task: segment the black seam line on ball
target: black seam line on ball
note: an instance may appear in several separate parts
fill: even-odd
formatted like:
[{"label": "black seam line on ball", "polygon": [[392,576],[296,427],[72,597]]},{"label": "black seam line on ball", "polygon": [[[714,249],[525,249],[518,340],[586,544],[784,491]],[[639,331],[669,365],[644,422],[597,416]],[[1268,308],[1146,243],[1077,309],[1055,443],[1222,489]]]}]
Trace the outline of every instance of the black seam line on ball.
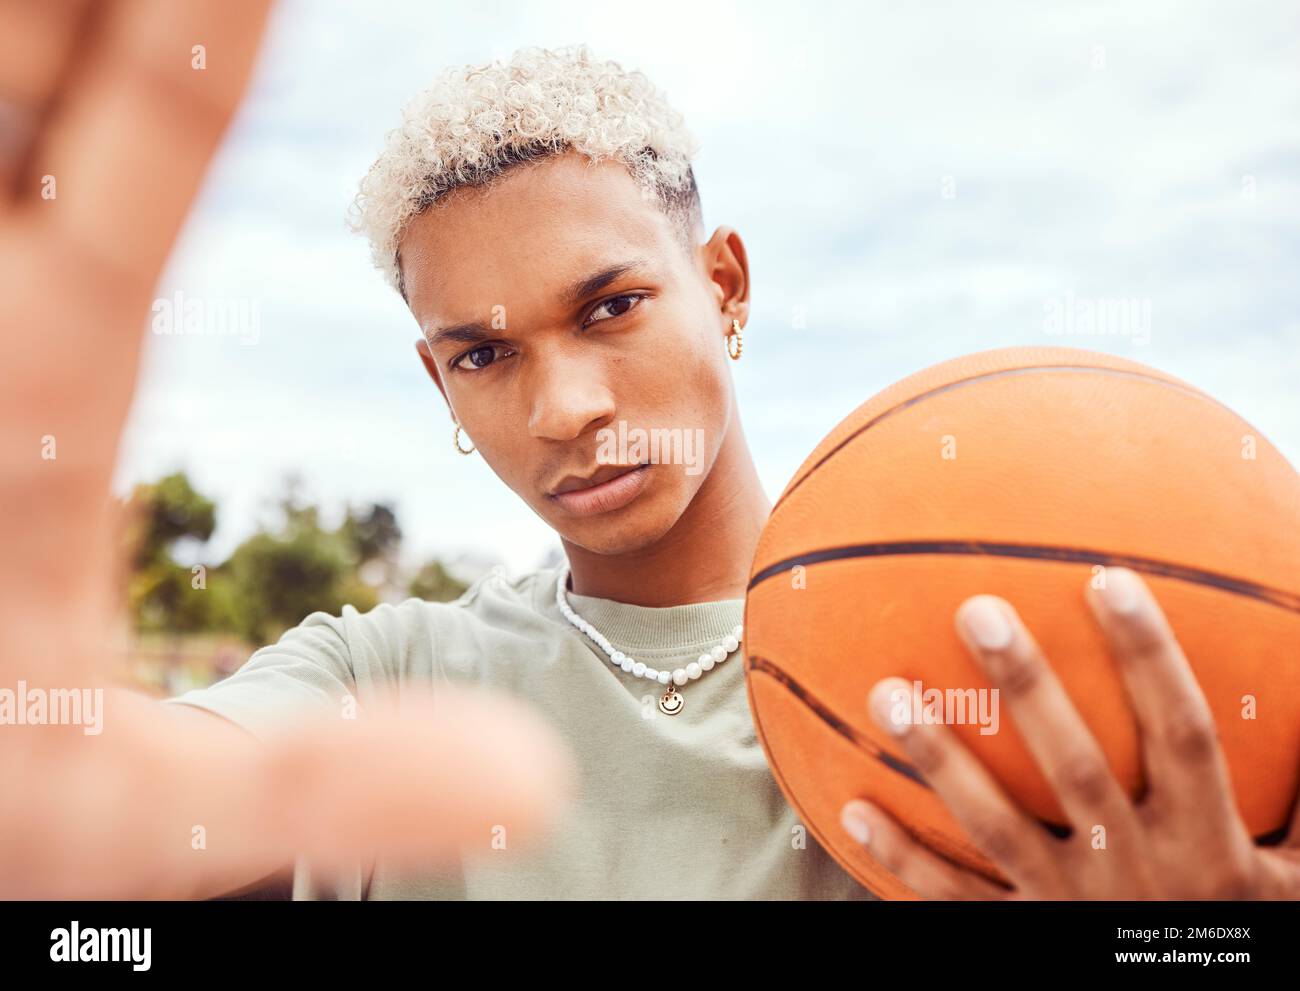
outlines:
[{"label": "black seam line on ball", "polygon": [[[826,725],[857,748],[895,772],[928,790],[933,790],[915,767],[883,751],[868,738],[838,717],[806,688],[768,659],[757,655],[748,655],[748,668],[770,676],[811,711]],[[1289,826],[1285,824],[1279,828],[1255,837],[1253,842],[1265,846],[1277,845],[1285,840],[1289,832]],[[1062,839],[1069,837],[1072,831],[1068,826],[1037,818],[1038,823],[1056,837]],[[1287,807],[1293,808],[1297,802],[1293,800]]]},{"label": "black seam line on ball", "polygon": [[[768,674],[830,728],[864,753],[878,761],[888,768],[928,790],[933,790],[919,771],[913,765],[890,754],[880,748],[867,737],[837,716],[805,687],[768,659],[757,655],[748,655],[749,669]],[[1070,836],[1070,827],[1037,818],[1040,825],[1059,838]]]},{"label": "black seam line on ball", "polygon": [[918,555],[954,555],[1002,557],[1126,567],[1137,572],[1184,581],[1213,588],[1300,613],[1300,596],[1242,579],[1153,559],[1081,548],[973,541],[907,541],[860,544],[826,549],[792,557],[763,569],[752,578],[747,587],[748,592],[763,582],[795,567],[845,559]]},{"label": "black seam line on ball", "polygon": [[882,421],[913,406],[937,395],[983,381],[1014,375],[1044,372],[1092,372],[1134,378],[1168,387],[1219,406],[1234,416],[1238,415],[1209,395],[1188,385],[1168,381],[1142,372],[1087,365],[1045,365],[1005,369],[984,373],[941,385],[903,401],[881,412],[856,429],[815,463],[779,497],[772,511],[773,515],[793,492],[819,468],[860,435]]},{"label": "black seam line on ball", "polygon": [[767,674],[775,679],[833,730],[870,756],[925,788],[930,787],[918,770],[910,764],[895,757],[881,749],[867,737],[837,716],[823,703],[787,673],[765,658],[752,654],[749,658],[749,667]]}]

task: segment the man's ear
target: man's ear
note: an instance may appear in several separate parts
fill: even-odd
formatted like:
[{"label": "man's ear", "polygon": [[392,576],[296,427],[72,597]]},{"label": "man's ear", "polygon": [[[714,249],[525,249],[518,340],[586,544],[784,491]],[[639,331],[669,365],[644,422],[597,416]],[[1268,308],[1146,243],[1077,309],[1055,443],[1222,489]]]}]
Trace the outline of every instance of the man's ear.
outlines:
[{"label": "man's ear", "polygon": [[732,317],[738,318],[743,326],[748,322],[750,307],[750,280],[746,247],[738,232],[730,227],[724,226],[718,228],[708,242],[700,246],[700,261],[722,315],[724,333],[730,333]]},{"label": "man's ear", "polygon": [[432,355],[426,340],[422,337],[415,342],[416,349],[427,373],[437,386],[445,401],[447,400],[445,389],[441,379],[436,361]]}]

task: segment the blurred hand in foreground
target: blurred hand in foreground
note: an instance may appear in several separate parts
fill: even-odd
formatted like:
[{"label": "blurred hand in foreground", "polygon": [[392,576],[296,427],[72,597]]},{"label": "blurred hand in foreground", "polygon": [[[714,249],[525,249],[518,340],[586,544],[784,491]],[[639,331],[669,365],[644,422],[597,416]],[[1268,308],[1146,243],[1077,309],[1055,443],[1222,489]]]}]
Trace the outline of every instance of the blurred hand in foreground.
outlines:
[{"label": "blurred hand in foreground", "polygon": [[[439,687],[435,697],[404,693],[400,706],[372,706],[356,721],[330,712],[288,727],[281,739],[261,743],[234,725],[192,707],[166,706],[107,683],[110,636],[116,614],[117,535],[109,488],[118,444],[134,389],[152,294],[170,249],[250,75],[268,12],[265,0],[222,2],[0,1],[0,529],[6,560],[0,575],[0,689],[46,692],[104,688],[103,733],[89,736],[82,726],[0,724],[0,898],[206,897],[254,882],[303,855],[327,864],[375,853],[413,864],[431,862],[469,844],[487,847],[492,827],[507,826],[513,849],[548,829],[571,791],[574,765],[558,737],[523,703],[476,690]],[[197,826],[206,833],[206,850],[190,844]]]}]

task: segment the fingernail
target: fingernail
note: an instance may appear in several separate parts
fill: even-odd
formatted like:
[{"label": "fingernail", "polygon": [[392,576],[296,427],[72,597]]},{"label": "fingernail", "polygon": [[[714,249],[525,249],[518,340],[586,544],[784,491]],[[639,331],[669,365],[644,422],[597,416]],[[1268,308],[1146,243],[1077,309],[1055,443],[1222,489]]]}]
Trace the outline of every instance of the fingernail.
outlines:
[{"label": "fingernail", "polygon": [[1129,570],[1121,568],[1105,570],[1103,587],[1099,590],[1104,603],[1111,612],[1122,615],[1130,615],[1138,611],[1141,600],[1141,591],[1138,578]]},{"label": "fingernail", "polygon": [[961,616],[965,629],[977,645],[986,650],[999,650],[1008,646],[1012,638],[1012,628],[1003,611],[995,601],[988,597],[976,597],[968,602],[962,610]]},{"label": "fingernail", "polygon": [[[903,691],[895,683],[889,682],[874,689],[869,700],[870,709],[877,724],[895,736],[903,736],[910,728],[910,707],[906,705],[908,698],[905,694],[902,699],[895,698],[897,692]],[[895,701],[905,703],[902,712],[904,718],[900,721],[895,718]]]},{"label": "fingernail", "polygon": [[850,802],[843,807],[841,815],[841,821],[844,828],[855,841],[864,845],[869,842],[871,834],[870,828],[864,817],[864,803],[858,802]]}]

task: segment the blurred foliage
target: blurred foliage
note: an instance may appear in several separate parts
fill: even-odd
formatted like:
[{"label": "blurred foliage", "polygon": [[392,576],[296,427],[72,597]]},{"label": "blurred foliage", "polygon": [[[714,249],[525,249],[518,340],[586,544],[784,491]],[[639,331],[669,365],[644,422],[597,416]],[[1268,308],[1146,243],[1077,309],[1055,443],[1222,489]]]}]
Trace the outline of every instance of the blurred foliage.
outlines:
[{"label": "blurred foliage", "polygon": [[253,642],[269,642],[316,610],[337,614],[349,603],[364,613],[380,601],[375,590],[356,579],[355,570],[358,561],[354,549],[340,533],[323,530],[317,525],[296,525],[287,533],[257,533],[241,544],[218,571],[218,580],[229,579],[239,598],[237,632]]},{"label": "blurred foliage", "polygon": [[468,585],[456,579],[448,574],[441,562],[434,560],[424,565],[411,580],[408,587],[409,595],[429,601],[450,601],[456,599],[467,590]]},{"label": "blurred foliage", "polygon": [[133,511],[128,539],[135,552],[133,560],[136,571],[154,563],[169,559],[168,554],[175,541],[189,537],[205,543],[215,530],[215,504],[194,491],[185,473],[175,473],[151,484],[141,484],[136,487],[129,501]]},{"label": "blurred foliage", "polygon": [[353,546],[361,561],[366,562],[389,553],[399,547],[402,534],[392,508],[382,504],[376,504],[363,516],[355,516],[350,509],[339,532]]},{"label": "blurred foliage", "polygon": [[128,539],[132,570],[128,589],[131,618],[137,632],[178,634],[231,633],[254,645],[272,642],[315,610],[338,615],[346,603],[365,613],[384,599],[400,600],[408,594],[434,601],[455,600],[468,586],[451,576],[439,561],[430,561],[405,582],[397,563],[402,534],[393,508],[381,503],[358,509],[349,506],[339,527],[330,530],[322,525],[318,508],[299,501],[297,480],[289,478],[277,505],[276,519],[245,539],[222,563],[185,565],[176,560],[177,545],[192,540],[201,550],[216,528],[216,505],[195,490],[183,472],[135,488],[128,501]]},{"label": "blurred foliage", "polygon": [[214,628],[212,611],[218,604],[209,597],[193,594],[195,581],[202,583],[203,577],[176,563],[171,555],[175,544],[185,538],[205,543],[215,530],[215,503],[197,493],[183,473],[176,473],[153,483],[137,485],[130,498],[127,537],[131,553],[132,570],[128,588],[130,608],[137,629],[153,631],[166,629],[178,632],[191,632]]}]

